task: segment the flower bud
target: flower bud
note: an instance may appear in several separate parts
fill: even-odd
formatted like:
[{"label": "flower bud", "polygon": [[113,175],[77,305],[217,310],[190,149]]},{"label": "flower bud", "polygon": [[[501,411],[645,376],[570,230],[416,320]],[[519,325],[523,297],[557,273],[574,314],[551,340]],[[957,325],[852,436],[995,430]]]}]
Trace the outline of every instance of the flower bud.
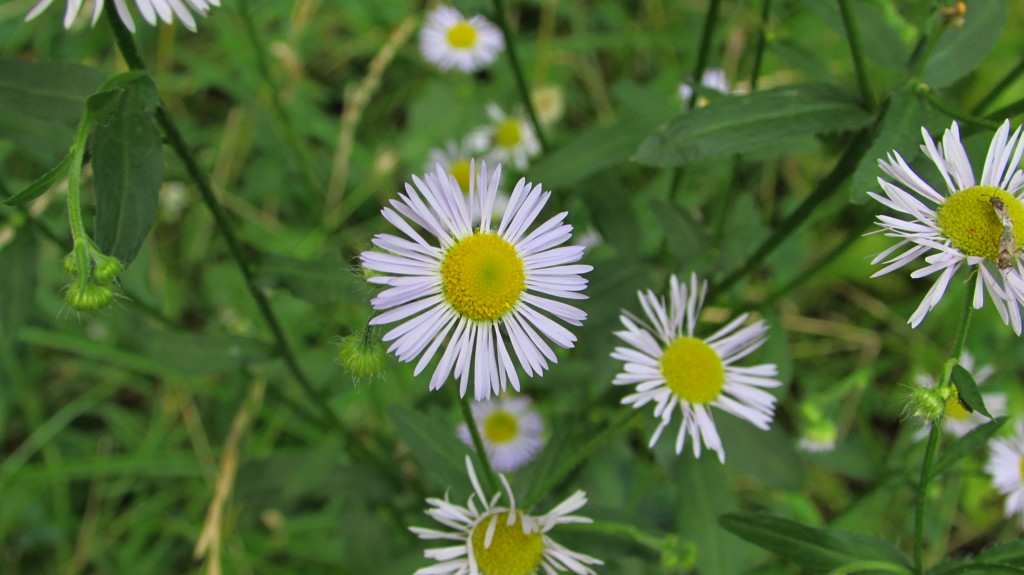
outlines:
[{"label": "flower bud", "polygon": [[62,264],[63,268],[67,274],[72,275],[72,276],[77,275],[78,266],[74,251],[70,252],[63,259]]},{"label": "flower bud", "polygon": [[98,285],[91,283],[84,283],[76,281],[69,286],[65,298],[67,303],[72,308],[79,311],[91,311],[99,309],[109,304],[112,300],[114,296],[114,290],[107,286]]},{"label": "flower bud", "polygon": [[944,390],[940,390],[926,387],[914,387],[909,394],[904,412],[907,416],[919,418],[930,422],[940,419],[945,412],[946,400],[949,394],[948,388]]},{"label": "flower bud", "polygon": [[382,372],[386,356],[383,347],[370,338],[360,334],[352,334],[341,339],[338,351],[338,361],[356,380],[373,378]]},{"label": "flower bud", "polygon": [[95,266],[93,272],[94,279],[100,284],[109,284],[119,276],[124,270],[123,264],[116,257],[104,256],[96,260]]}]

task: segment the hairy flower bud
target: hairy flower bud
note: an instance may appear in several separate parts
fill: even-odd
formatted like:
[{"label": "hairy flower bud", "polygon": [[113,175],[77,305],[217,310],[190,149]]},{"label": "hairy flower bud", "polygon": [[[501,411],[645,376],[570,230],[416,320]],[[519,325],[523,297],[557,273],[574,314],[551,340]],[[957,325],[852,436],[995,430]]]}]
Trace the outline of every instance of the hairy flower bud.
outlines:
[{"label": "hairy flower bud", "polygon": [[357,380],[364,379],[371,379],[381,373],[383,369],[386,355],[383,347],[371,339],[361,334],[352,334],[341,339],[338,351],[338,362]]},{"label": "hairy flower bud", "polygon": [[76,281],[69,286],[65,297],[67,304],[74,309],[80,311],[91,311],[99,309],[109,304],[114,298],[114,290],[108,286],[98,285],[91,283],[84,283]]}]

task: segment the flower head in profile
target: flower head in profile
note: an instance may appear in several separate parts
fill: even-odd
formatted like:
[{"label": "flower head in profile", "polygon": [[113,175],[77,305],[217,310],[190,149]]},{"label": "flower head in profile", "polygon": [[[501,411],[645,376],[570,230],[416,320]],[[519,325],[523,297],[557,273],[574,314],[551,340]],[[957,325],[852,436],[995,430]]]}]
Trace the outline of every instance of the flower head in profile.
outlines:
[{"label": "flower head in profile", "polygon": [[[954,384],[952,388],[952,392],[946,400],[942,420],[943,430],[957,437],[962,437],[977,426],[991,420],[978,412],[971,412],[965,409]],[[980,388],[994,372],[994,367],[990,365],[977,366],[975,358],[965,350],[959,363],[964,369],[970,373]],[[1005,415],[1007,407],[1007,399],[1006,394],[999,392],[984,392],[982,396],[986,409],[995,417]],[[937,382],[934,377],[929,374],[922,373],[915,376],[915,383],[919,386],[931,389],[937,387]],[[919,441],[928,435],[928,428],[924,427],[915,434],[914,438]]]},{"label": "flower head in profile", "polygon": [[[597,573],[588,565],[603,565],[602,560],[570,550],[552,540],[548,534],[557,524],[592,523],[591,519],[573,514],[588,502],[584,491],[577,491],[545,515],[531,516],[516,508],[514,495],[504,474],[498,476],[505,490],[487,498],[478,480],[468,456],[465,465],[474,490],[465,506],[452,503],[447,499],[428,498],[427,502],[432,507],[425,512],[448,529],[440,530],[417,527],[409,529],[421,539],[453,542],[452,546],[425,550],[425,558],[437,560],[436,564],[417,570],[414,575],[532,575],[542,570],[547,574],[569,572],[579,575],[593,575]],[[499,505],[503,495],[507,496],[507,504]]]},{"label": "flower head in profile", "polygon": [[[528,397],[504,397],[476,402],[472,406],[473,418],[479,431],[489,460],[493,469],[502,472],[511,472],[531,461],[539,452],[543,446],[544,424]],[[457,428],[458,437],[466,444],[472,447],[473,443],[468,426],[464,423]]]},{"label": "flower head in profile", "polygon": [[937,191],[919,177],[895,150],[878,164],[896,184],[879,177],[882,194],[868,192],[871,197],[898,213],[898,217],[878,215],[878,223],[888,237],[897,238],[900,242],[876,256],[872,263],[885,265],[871,277],[887,274],[918,260],[926,264],[910,274],[914,279],[939,274],[908,323],[916,328],[941,299],[957,270],[963,266],[973,267],[979,275],[973,296],[973,307],[982,308],[987,293],[1003,321],[1020,336],[1022,327],[1020,308],[1024,303],[1024,280],[1021,276],[1021,255],[1019,248],[1024,246],[1024,204],[1021,199],[1024,176],[1018,167],[1024,149],[1019,128],[1011,134],[1008,120],[996,132],[990,145],[979,185],[969,161],[956,123],[946,130],[941,143],[936,144],[923,128],[923,152],[935,165],[945,184],[945,192]]},{"label": "flower head in profile", "polygon": [[493,24],[481,15],[475,15],[467,19],[455,8],[448,6],[439,6],[428,14],[420,32],[420,46],[424,59],[445,71],[455,68],[467,73],[471,73],[490,65],[505,47],[501,31]]},{"label": "flower head in profile", "polygon": [[477,150],[487,150],[485,158],[489,161],[496,161],[502,163],[512,163],[518,171],[525,170],[529,164],[529,160],[540,152],[540,145],[532,125],[521,113],[506,115],[503,110],[493,103],[487,105],[487,113],[491,120],[489,124],[479,127],[470,134],[469,139],[470,145]]},{"label": "flower head in profile", "polygon": [[1003,438],[994,439],[989,442],[989,457],[985,467],[986,473],[992,477],[993,486],[1005,497],[1004,513],[1007,518],[1017,516],[1018,524],[1024,530],[1024,424],[1017,422],[1013,435]]},{"label": "flower head in profile", "polygon": [[[134,4],[144,20],[149,24],[155,26],[159,20],[169,25],[174,22],[176,16],[188,30],[195,32],[197,28],[192,12],[204,17],[211,7],[220,6],[220,0],[134,0]],[[112,0],[115,8],[121,20],[130,31],[135,32],[135,25],[126,0]],[[76,19],[83,5],[83,0],[67,0],[63,24],[65,28],[70,28]],[[52,4],[54,0],[42,0],[26,15],[26,20],[32,20],[44,11]],[[92,12],[91,23],[95,26],[108,0],[92,0]]]},{"label": "flower head in profile", "polygon": [[[502,392],[509,381],[519,391],[518,366],[529,376],[542,374],[557,359],[548,341],[564,348],[573,348],[576,338],[561,322],[580,327],[587,314],[558,299],[585,299],[586,280],[579,275],[593,269],[588,265],[576,264],[585,249],[581,246],[562,245],[571,239],[572,226],[564,223],[565,211],[534,227],[534,222],[552,194],[520,178],[496,229],[491,222],[502,166],[489,172],[484,165],[472,181],[468,194],[463,194],[453,176],[440,167],[423,179],[413,176],[413,183],[381,213],[404,237],[384,233],[374,236],[373,245],[379,249],[361,254],[363,268],[379,273],[368,280],[387,287],[372,300],[373,308],[381,313],[371,320],[372,325],[397,324],[382,337],[400,361],[410,362],[419,358],[414,372],[418,374],[440,353],[429,386],[431,390],[440,388],[451,374],[460,381],[460,395],[464,395],[472,379],[477,400]],[[483,214],[474,224],[473,213]]]},{"label": "flower head in profile", "polygon": [[694,457],[700,457],[702,445],[718,453],[719,459],[724,463],[725,453],[712,416],[712,407],[734,415],[766,430],[773,418],[776,398],[764,389],[781,386],[774,363],[743,367],[734,364],[756,350],[766,341],[767,324],[762,320],[743,327],[749,314],[742,314],[708,338],[695,337],[695,328],[706,294],[706,282],[698,282],[696,275],[691,275],[690,284],[681,284],[674,274],[670,279],[668,299],[658,297],[650,290],[638,294],[646,320],[625,311],[619,318],[626,329],[614,333],[629,346],[615,348],[611,357],[627,362],[612,383],[616,385],[636,385],[635,392],[623,398],[622,403],[639,408],[651,402],[655,404],[654,415],[660,422],[650,441],[650,447],[654,446],[678,409],[683,419],[675,443],[676,452],[681,453],[688,435],[692,437]]}]

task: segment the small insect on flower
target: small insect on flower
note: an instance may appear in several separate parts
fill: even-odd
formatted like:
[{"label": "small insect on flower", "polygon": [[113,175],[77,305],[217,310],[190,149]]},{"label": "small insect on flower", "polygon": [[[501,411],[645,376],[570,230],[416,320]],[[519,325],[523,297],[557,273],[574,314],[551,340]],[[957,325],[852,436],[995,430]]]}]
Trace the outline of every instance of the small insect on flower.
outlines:
[{"label": "small insect on flower", "polygon": [[1016,251],[1016,241],[1014,231],[1014,223],[1005,204],[997,196],[991,196],[990,201],[1003,229],[998,242],[998,251],[997,266],[999,270],[1006,270],[1010,268],[1012,261],[1013,255]]}]

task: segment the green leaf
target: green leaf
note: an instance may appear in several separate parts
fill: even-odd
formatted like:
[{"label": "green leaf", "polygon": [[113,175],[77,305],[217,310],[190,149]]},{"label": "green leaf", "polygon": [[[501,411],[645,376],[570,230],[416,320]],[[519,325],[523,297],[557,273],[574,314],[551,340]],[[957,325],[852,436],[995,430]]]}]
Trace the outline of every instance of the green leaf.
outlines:
[{"label": "green leaf", "polygon": [[116,88],[99,92],[89,97],[87,101],[87,108],[89,112],[91,120],[95,125],[106,126],[117,109],[120,103],[121,98],[125,91],[123,88]]},{"label": "green leaf", "polygon": [[232,372],[236,372],[250,362],[266,358],[273,354],[268,345],[261,341],[246,337],[224,334],[200,334],[172,331],[154,331],[146,331],[141,340],[145,355],[178,373],[199,375]]},{"label": "green leaf", "polygon": [[59,164],[38,178],[26,188],[12,197],[4,201],[5,205],[15,206],[24,204],[33,200],[40,196],[47,191],[67,173],[72,161],[72,156],[69,152]]},{"label": "green leaf", "polygon": [[125,85],[119,105],[106,126],[97,126],[92,141],[94,184],[96,196],[96,241],[103,253],[116,257],[127,265],[135,258],[153,224],[163,173],[162,141],[152,119],[159,101],[156,85],[147,77],[140,77]]},{"label": "green leaf", "polygon": [[17,115],[52,121],[75,121],[80,118],[86,99],[99,88],[103,80],[99,72],[93,68],[70,62],[33,62],[21,60],[0,60],[0,109],[4,109],[4,115]]},{"label": "green leaf", "polygon": [[679,535],[695,544],[697,548],[697,568],[700,573],[717,574],[744,573],[751,550],[727,530],[715,528],[715,521],[722,513],[737,510],[737,501],[724,472],[724,466],[709,452],[701,458],[697,460],[690,455],[676,457],[674,479],[679,494],[686,499],[678,507],[676,518]]},{"label": "green leaf", "polygon": [[678,166],[724,155],[782,149],[796,137],[858,129],[870,124],[871,115],[858,105],[856,96],[845,90],[827,84],[800,84],[742,95],[732,95],[678,117],[667,126],[651,135],[641,145],[634,158],[640,163],[659,166]]},{"label": "green leaf", "polygon": [[922,73],[922,81],[934,87],[943,87],[951,84],[975,69],[995,45],[1008,19],[1008,9],[1006,0],[988,0],[981,2],[970,2],[964,25],[960,28],[950,27],[941,36]]},{"label": "green leaf", "polygon": [[728,530],[746,540],[794,562],[813,573],[826,573],[845,565],[865,561],[881,561],[909,569],[913,566],[905,555],[889,542],[860,534],[825,528],[815,528],[781,518],[759,513],[734,513],[720,517],[721,524]]},{"label": "green leaf", "polygon": [[943,452],[941,456],[932,469],[930,478],[935,478],[940,476],[951,468],[961,459],[981,449],[996,432],[1009,420],[1005,416],[980,425],[950,444]]},{"label": "green leaf", "polygon": [[1010,565],[995,563],[975,562],[965,564],[957,563],[953,565],[947,564],[942,564],[937,566],[928,572],[928,575],[1020,575],[1024,574],[1024,568]]},{"label": "green leaf", "polygon": [[8,346],[12,344],[19,329],[26,322],[33,307],[35,293],[39,246],[31,230],[25,227],[17,228],[15,239],[0,249],[0,269],[12,272],[0,274],[0,346]]},{"label": "green leaf", "polygon": [[443,419],[427,415],[403,405],[393,405],[389,410],[399,436],[420,463],[424,471],[435,478],[441,486],[467,488],[469,484],[465,463],[469,450],[457,437],[453,426]]},{"label": "green leaf", "polygon": [[986,549],[979,553],[976,560],[994,563],[1008,564],[1024,566],[1024,541],[1018,540]]},{"label": "green leaf", "polygon": [[952,374],[952,380],[957,392],[959,399],[969,411],[976,411],[992,420],[993,417],[985,407],[982,395],[978,389],[977,384],[970,372],[958,364],[953,367]]},{"label": "green leaf", "polygon": [[920,154],[921,128],[927,124],[930,114],[930,107],[923,105],[921,100],[909,87],[894,93],[871,146],[864,154],[853,176],[851,194],[851,199],[857,203],[864,203],[869,197],[866,192],[878,189],[877,177],[884,175],[877,162],[891,151],[896,150],[909,164]]}]

